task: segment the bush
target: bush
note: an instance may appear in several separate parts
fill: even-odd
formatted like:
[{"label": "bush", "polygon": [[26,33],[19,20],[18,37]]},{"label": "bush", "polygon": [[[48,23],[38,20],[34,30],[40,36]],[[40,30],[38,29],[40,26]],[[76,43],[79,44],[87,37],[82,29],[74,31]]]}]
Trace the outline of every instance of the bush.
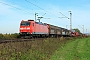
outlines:
[{"label": "bush", "polygon": [[0,39],[4,38],[3,37],[2,33],[1,35],[0,33]]},{"label": "bush", "polygon": [[10,34],[6,34],[8,33],[4,34],[0,34],[0,39],[15,39],[19,37],[19,34],[18,33]]},{"label": "bush", "polygon": [[11,34],[11,38],[15,38],[14,39],[19,37],[19,34],[17,33],[13,33],[15,34]]}]

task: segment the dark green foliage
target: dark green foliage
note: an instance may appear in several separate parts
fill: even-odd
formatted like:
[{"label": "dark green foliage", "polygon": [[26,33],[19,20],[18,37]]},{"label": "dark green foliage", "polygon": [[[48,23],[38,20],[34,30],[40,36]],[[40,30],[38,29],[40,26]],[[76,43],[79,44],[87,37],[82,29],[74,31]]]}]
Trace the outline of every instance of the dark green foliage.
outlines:
[{"label": "dark green foliage", "polygon": [[19,36],[19,34],[17,33],[11,34],[11,37],[14,38],[18,38]]},{"label": "dark green foliage", "polygon": [[76,31],[74,32],[77,32],[81,33],[79,29],[77,27],[76,29],[72,29]]},{"label": "dark green foliage", "polygon": [[2,39],[3,35],[1,33],[0,35],[0,39]]},{"label": "dark green foliage", "polygon": [[15,39],[19,37],[19,34],[18,33],[10,34],[6,34],[8,33],[4,34],[0,34],[0,39]]}]

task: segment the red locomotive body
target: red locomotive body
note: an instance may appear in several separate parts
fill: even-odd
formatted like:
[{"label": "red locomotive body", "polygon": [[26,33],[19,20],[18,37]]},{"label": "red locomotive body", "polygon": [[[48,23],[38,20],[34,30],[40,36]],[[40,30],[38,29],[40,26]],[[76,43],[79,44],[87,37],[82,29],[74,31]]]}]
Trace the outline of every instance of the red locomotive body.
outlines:
[{"label": "red locomotive body", "polygon": [[35,35],[46,34],[48,34],[49,30],[48,32],[48,28],[47,24],[42,23],[40,22],[36,22],[33,20],[23,21],[22,19],[20,26],[20,35],[33,35],[31,34]]}]

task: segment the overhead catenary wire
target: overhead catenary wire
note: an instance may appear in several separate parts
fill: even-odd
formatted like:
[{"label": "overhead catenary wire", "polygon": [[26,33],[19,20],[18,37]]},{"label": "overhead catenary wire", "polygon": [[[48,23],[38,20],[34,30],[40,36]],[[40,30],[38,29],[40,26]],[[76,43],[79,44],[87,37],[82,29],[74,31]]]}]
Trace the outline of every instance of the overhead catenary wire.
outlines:
[{"label": "overhead catenary wire", "polygon": [[22,11],[27,13],[34,14],[30,12],[22,9],[9,4],[5,3],[0,1],[0,3],[11,7]]},{"label": "overhead catenary wire", "polygon": [[[3,2],[0,1],[0,3],[14,8],[20,10],[24,12],[29,13],[34,15],[34,14],[28,11],[22,9],[14,6],[10,4]],[[27,2],[35,6],[48,13],[58,18],[58,16],[56,16],[56,15],[49,12],[40,7],[33,3],[27,0],[24,0]],[[13,3],[15,4],[14,1]],[[16,5],[18,5],[17,3]]]},{"label": "overhead catenary wire", "polygon": [[64,17],[59,17],[62,18],[66,18],[71,19],[69,18],[60,12]]},{"label": "overhead catenary wire", "polygon": [[[9,2],[19,6],[21,6],[21,5],[11,1],[9,1]],[[42,15],[43,17],[46,13]],[[37,2],[35,0],[33,1]],[[33,10],[33,9],[32,8],[32,10]]]},{"label": "overhead catenary wire", "polygon": [[[37,3],[42,4],[40,5],[45,5],[41,3],[36,1],[37,0],[32,0],[35,1]],[[48,7],[48,9],[54,10],[52,9]]]},{"label": "overhead catenary wire", "polygon": [[[56,16],[56,15],[49,12],[35,4],[27,0],[24,0],[27,2],[33,5],[46,12],[58,18],[58,16]],[[36,0],[34,0],[34,1],[35,1]]]},{"label": "overhead catenary wire", "polygon": [[49,12],[47,11],[42,8],[31,2],[27,0],[24,0],[27,2],[41,9],[42,10],[44,10],[45,12]]}]

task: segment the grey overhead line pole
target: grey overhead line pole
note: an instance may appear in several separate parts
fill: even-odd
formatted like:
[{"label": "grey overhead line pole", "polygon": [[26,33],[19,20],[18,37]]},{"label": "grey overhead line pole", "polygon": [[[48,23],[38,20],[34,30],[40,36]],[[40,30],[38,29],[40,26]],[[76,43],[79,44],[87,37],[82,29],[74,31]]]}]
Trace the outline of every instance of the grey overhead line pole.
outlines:
[{"label": "grey overhead line pole", "polygon": [[83,35],[84,33],[84,25],[82,25],[83,27]]},{"label": "grey overhead line pole", "polygon": [[69,11],[70,13],[70,19],[69,17],[70,21],[70,29],[72,32],[72,15],[71,11]]},{"label": "grey overhead line pole", "polygon": [[39,16],[36,14],[39,14],[35,12],[35,22],[36,20],[36,16]]},{"label": "grey overhead line pole", "polygon": [[66,18],[70,19],[70,31],[72,31],[72,15],[71,11],[69,11],[70,13],[70,18],[69,18],[60,12],[64,17],[58,17],[61,18]]}]

